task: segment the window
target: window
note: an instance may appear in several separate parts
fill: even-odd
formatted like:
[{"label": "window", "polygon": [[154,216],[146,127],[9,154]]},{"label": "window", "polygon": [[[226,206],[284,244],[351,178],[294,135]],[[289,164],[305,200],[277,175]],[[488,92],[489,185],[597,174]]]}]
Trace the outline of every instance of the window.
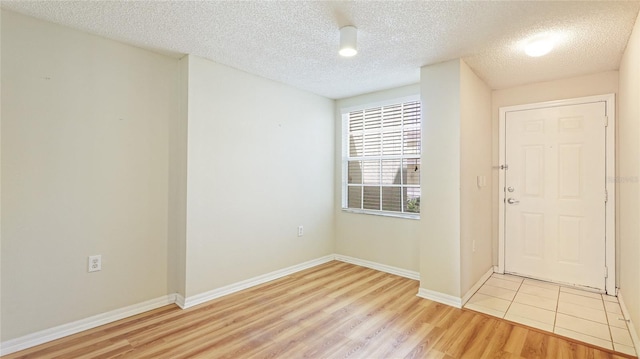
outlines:
[{"label": "window", "polygon": [[343,199],[343,209],[353,211],[409,217],[418,217],[420,210],[420,195],[421,115],[420,102],[415,99],[388,105],[343,112],[344,140],[343,172],[344,176]]}]

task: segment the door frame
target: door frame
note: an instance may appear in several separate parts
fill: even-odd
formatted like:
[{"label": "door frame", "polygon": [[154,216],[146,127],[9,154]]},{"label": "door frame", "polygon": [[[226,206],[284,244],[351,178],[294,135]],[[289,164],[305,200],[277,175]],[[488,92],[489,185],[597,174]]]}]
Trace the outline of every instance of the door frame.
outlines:
[{"label": "door frame", "polygon": [[505,221],[506,209],[505,202],[506,194],[505,189],[506,173],[501,166],[505,165],[506,135],[506,116],[508,112],[538,109],[553,107],[601,102],[605,103],[607,122],[605,140],[606,161],[605,166],[605,180],[607,195],[607,201],[605,205],[605,267],[602,271],[606,273],[605,287],[606,293],[610,295],[616,295],[616,233],[615,210],[616,206],[615,167],[615,134],[616,130],[615,119],[615,94],[606,94],[601,95],[543,102],[503,107],[499,107],[499,162],[498,169],[499,173],[498,202],[499,209],[498,252],[498,273],[505,273]]}]

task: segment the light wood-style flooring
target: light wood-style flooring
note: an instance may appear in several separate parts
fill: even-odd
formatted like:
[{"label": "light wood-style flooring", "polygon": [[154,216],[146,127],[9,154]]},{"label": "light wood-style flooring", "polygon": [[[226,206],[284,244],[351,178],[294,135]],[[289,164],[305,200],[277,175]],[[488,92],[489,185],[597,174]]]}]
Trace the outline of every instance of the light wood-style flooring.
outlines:
[{"label": "light wood-style flooring", "polygon": [[626,358],[593,347],[472,311],[458,309],[417,297],[418,282],[378,271],[341,262],[334,261],[185,310],[172,305],[164,307],[3,357],[8,359],[23,358],[324,358]]}]

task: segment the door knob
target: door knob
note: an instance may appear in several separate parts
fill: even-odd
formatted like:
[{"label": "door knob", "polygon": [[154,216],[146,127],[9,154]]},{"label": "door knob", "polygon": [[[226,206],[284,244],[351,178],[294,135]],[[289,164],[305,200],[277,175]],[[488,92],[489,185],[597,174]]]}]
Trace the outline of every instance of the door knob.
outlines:
[{"label": "door knob", "polygon": [[513,199],[515,198],[508,198],[507,201],[507,203],[512,204],[518,204],[519,202],[520,201]]}]

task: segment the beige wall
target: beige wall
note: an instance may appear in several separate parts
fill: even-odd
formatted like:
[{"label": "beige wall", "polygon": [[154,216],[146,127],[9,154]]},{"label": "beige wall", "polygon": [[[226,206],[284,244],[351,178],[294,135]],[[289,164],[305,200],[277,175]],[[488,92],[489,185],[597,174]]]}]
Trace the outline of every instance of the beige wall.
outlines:
[{"label": "beige wall", "polygon": [[[490,219],[491,197],[491,93],[489,88],[468,66],[463,60],[458,59],[421,68],[421,95],[423,110],[423,148],[422,166],[424,170],[421,184],[423,193],[420,244],[420,260],[421,288],[461,299],[466,293],[491,267],[491,234]],[[477,176],[485,176],[487,185],[481,188],[477,186]],[[474,239],[476,243],[475,253],[473,247]]]},{"label": "beige wall", "polygon": [[[2,167],[0,164],[0,281],[2,277],[2,254],[2,225],[1,227],[2,219],[2,205],[1,207],[2,199],[2,190],[1,192],[2,184]],[[2,124],[1,126],[2,110],[2,88],[0,85],[0,160],[2,157],[2,148],[1,141],[2,137],[1,132]],[[2,332],[2,312],[0,309],[0,343],[3,337]],[[0,43],[1,45],[2,31],[2,17],[0,11]],[[2,308],[2,287],[0,283],[0,308]],[[0,64],[2,57],[2,46],[0,46]],[[0,65],[0,80],[2,77],[2,69]]]},{"label": "beige wall", "polygon": [[[492,139],[493,147],[492,152],[493,166],[499,166],[499,111],[500,107],[510,106],[540,102],[614,93],[618,92],[618,71],[609,71],[595,74],[553,81],[525,85],[512,88],[492,91],[492,120],[493,134]],[[493,264],[498,265],[498,214],[499,188],[499,173],[498,169],[493,169],[492,177],[493,181],[492,194],[492,210]]]},{"label": "beige wall", "polygon": [[[492,174],[491,152],[492,148],[491,89],[461,60],[460,73],[460,123],[460,144],[461,148],[460,169],[460,232],[461,294],[464,295],[492,266],[492,230],[491,226],[492,190]],[[485,187],[480,187],[477,180],[479,176],[484,176],[486,183]],[[473,244],[475,240],[475,251]]]},{"label": "beige wall", "polygon": [[[492,240],[491,233],[491,90],[461,59],[422,68],[421,84],[344,99],[337,102],[336,125],[336,138],[342,137],[340,108],[347,108],[421,93],[423,113],[423,149],[422,168],[439,170],[424,170],[422,178],[422,190],[421,217],[420,221],[350,213],[341,211],[341,143],[336,144],[336,249],[338,253],[421,272],[421,288],[461,298],[491,267]],[[485,176],[488,185],[480,189],[477,185],[477,176]],[[476,241],[476,251],[472,249]]]},{"label": "beige wall", "polygon": [[[418,253],[419,247],[420,225],[419,221],[411,219],[387,217],[355,213],[344,212],[341,207],[342,199],[342,142],[338,140],[335,144],[335,218],[335,253],[419,272]],[[335,139],[342,139],[342,122],[341,109],[353,107],[420,94],[420,86],[416,84],[402,87],[339,100],[336,103],[335,126]]]},{"label": "beige wall", "polygon": [[[334,101],[197,58],[174,59],[6,11],[2,11],[2,209],[2,245],[2,341],[176,292],[186,297],[333,253],[334,249],[333,161]],[[103,271],[87,274],[87,255],[103,255]],[[305,226],[305,236],[297,238],[297,225]]]},{"label": "beige wall", "polygon": [[[178,60],[2,10],[0,25],[2,48],[1,57],[0,210],[2,249],[0,257],[0,340],[7,340],[175,292],[188,297],[335,252],[421,273],[421,287],[460,298],[497,260],[497,172],[490,167],[498,162],[498,109],[504,106],[617,92],[620,74],[618,154],[618,177],[636,179],[640,174],[640,31],[637,23],[619,72],[615,71],[492,91],[460,59],[421,68],[421,84],[341,100],[336,102],[190,55]],[[423,105],[422,212],[420,221],[341,212],[341,108],[419,93]],[[640,188],[632,181],[618,185],[619,275],[620,286],[636,327],[640,332],[640,224]],[[87,255],[103,254],[103,271],[87,274]],[[487,187],[477,188],[476,176],[487,176]],[[297,225],[305,226],[305,235],[297,238]]]},{"label": "beige wall", "polygon": [[620,85],[618,101],[618,162],[617,175],[619,180],[617,186],[618,222],[619,286],[625,303],[635,327],[636,333],[640,333],[640,185],[639,181],[640,175],[640,14],[620,64]]},{"label": "beige wall", "polygon": [[[188,105],[186,264],[186,295],[191,296],[332,253],[334,245],[334,122],[334,101],[193,56],[189,56]],[[304,225],[304,237],[297,237],[297,225]]]},{"label": "beige wall", "polygon": [[[2,222],[2,341],[162,296],[167,294],[168,138],[169,119],[177,113],[178,60],[2,10],[2,141],[2,186],[1,190]],[[87,273],[87,255],[102,254],[102,272]]]},{"label": "beige wall", "polygon": [[461,224],[460,220],[461,198],[460,188],[461,132],[460,59],[421,68],[421,95],[423,119],[423,143],[421,188],[422,187],[420,239],[420,287],[429,290],[461,298],[460,277],[460,238]]},{"label": "beige wall", "polygon": [[[333,253],[334,247],[333,163],[334,101],[194,57],[175,59],[5,11],[2,15],[2,210],[2,248],[2,341],[176,292],[186,297]],[[103,255],[103,271],[87,274],[87,255]],[[297,225],[305,225],[305,236],[297,238]]]},{"label": "beige wall", "polygon": [[177,293],[184,298],[186,294],[186,219],[187,189],[186,185],[187,177],[187,156],[188,88],[188,66],[189,62],[188,55],[179,60],[179,85],[176,89],[176,96],[179,106],[179,114],[171,118],[169,124],[169,207],[168,212],[169,216],[168,231],[169,236],[167,265],[168,287],[170,293]]}]

